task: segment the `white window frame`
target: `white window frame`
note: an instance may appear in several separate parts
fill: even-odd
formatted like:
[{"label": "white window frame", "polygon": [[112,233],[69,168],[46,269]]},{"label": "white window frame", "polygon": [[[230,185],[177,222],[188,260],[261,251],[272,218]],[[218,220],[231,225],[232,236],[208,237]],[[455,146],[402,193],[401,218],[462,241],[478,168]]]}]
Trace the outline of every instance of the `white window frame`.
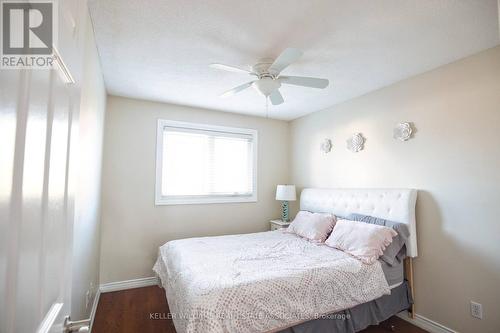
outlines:
[{"label": "white window frame", "polygon": [[[158,119],[157,124],[156,149],[156,168],[155,191],[155,205],[162,205],[200,204],[230,203],[256,202],[257,198],[258,142],[258,134],[257,130],[245,128],[239,128],[187,122]],[[253,190],[251,195],[228,195],[182,196],[166,196],[162,195],[162,184],[163,142],[163,133],[165,127],[176,127],[184,129],[188,129],[214,131],[229,133],[251,135],[253,144]]]}]

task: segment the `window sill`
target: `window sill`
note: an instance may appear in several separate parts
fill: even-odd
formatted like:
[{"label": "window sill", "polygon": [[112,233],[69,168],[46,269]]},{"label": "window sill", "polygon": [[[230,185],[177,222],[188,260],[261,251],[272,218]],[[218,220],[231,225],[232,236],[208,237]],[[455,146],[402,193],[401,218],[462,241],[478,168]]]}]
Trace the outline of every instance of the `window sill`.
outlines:
[{"label": "window sill", "polygon": [[182,197],[184,198],[170,198],[164,197],[156,198],[155,203],[156,206],[167,205],[175,205],[198,204],[213,204],[236,203],[246,203],[257,202],[257,195],[245,197],[230,196],[212,197],[206,197],[202,198],[198,197],[190,198]]}]

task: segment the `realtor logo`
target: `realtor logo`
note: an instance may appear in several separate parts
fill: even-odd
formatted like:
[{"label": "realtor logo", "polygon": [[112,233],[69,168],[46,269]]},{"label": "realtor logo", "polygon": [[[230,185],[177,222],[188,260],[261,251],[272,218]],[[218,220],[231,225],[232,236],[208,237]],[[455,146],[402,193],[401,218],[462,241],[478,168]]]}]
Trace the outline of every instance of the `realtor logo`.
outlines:
[{"label": "realtor logo", "polygon": [[53,46],[55,42],[56,33],[55,28],[57,10],[55,2],[50,0],[40,1],[1,0],[1,14],[2,20],[1,31],[2,41],[1,68],[51,68],[53,61]]}]

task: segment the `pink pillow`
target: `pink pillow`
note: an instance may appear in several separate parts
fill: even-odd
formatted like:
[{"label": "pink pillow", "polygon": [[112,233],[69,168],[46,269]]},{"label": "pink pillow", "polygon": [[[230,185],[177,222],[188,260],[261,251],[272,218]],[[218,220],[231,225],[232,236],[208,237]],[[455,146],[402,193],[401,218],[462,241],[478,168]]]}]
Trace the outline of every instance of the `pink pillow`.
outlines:
[{"label": "pink pillow", "polygon": [[345,220],[338,220],[330,236],[325,243],[326,245],[343,251],[359,259],[366,264],[372,264],[380,257],[387,246],[392,242],[392,238],[397,235],[396,231],[388,227],[361,222]]},{"label": "pink pillow", "polygon": [[331,214],[312,213],[305,211],[299,211],[295,218],[288,228],[287,227],[287,232],[293,233],[312,241],[321,243],[325,241],[329,234],[332,230],[335,224],[336,218]]}]

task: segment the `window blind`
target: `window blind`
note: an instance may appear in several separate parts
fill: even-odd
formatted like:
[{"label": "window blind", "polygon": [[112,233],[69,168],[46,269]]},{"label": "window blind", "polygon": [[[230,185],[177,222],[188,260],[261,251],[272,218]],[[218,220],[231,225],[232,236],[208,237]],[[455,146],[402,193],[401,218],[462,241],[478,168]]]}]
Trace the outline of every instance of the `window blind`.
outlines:
[{"label": "window blind", "polygon": [[163,129],[163,151],[161,193],[164,197],[206,197],[229,196],[239,197],[252,196],[254,189],[254,163],[253,158],[254,140],[251,134],[235,132],[166,126]]}]

